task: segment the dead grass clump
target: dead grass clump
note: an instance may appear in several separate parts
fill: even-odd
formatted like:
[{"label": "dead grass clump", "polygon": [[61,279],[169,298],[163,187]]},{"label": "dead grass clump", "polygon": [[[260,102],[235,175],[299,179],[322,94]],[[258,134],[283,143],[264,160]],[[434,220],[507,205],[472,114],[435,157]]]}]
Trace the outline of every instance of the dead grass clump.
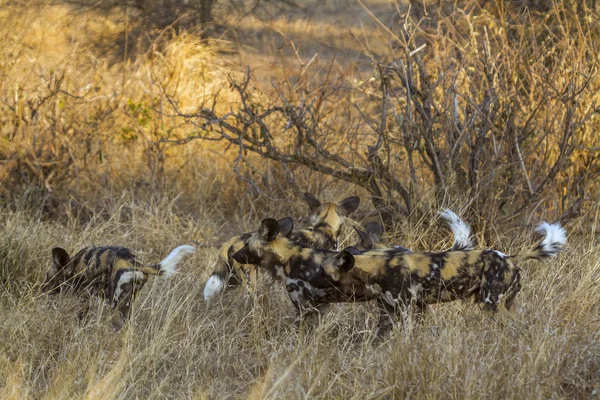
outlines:
[{"label": "dead grass clump", "polygon": [[[600,250],[598,236],[597,124],[598,84],[596,10],[582,16],[561,3],[546,7],[546,15],[501,10],[502,2],[434,5],[431,1],[411,19],[401,3],[392,18],[389,5],[376,0],[359,9],[369,23],[314,13],[311,21],[276,17],[271,22],[244,18],[237,33],[255,35],[239,47],[242,60],[272,61],[278,67],[244,75],[245,67],[217,53],[220,45],[202,41],[190,32],[160,31],[136,39],[137,21],[116,12],[76,11],[62,4],[25,9],[5,0],[0,8],[0,316],[0,398],[349,398],[594,398],[600,391]],[[490,316],[467,302],[434,305],[421,323],[398,327],[385,343],[373,344],[378,315],[374,304],[333,304],[315,328],[294,329],[294,310],[282,285],[267,278],[254,294],[234,289],[206,304],[201,293],[217,256],[217,244],[231,235],[254,230],[262,218],[293,216],[299,227],[307,226],[303,190],[329,201],[360,194],[362,207],[352,216],[359,222],[389,216],[386,240],[418,250],[446,249],[450,239],[433,213],[448,204],[472,222],[477,245],[515,253],[534,241],[530,228],[542,218],[569,221],[569,246],[560,257],[545,264],[523,264],[523,288],[509,317]],[[90,299],[90,314],[82,321],[76,317],[82,301],[69,293],[51,297],[38,291],[55,245],[74,252],[87,245],[122,245],[131,248],[144,263],[158,262],[175,246],[185,243],[199,246],[172,279],[148,281],[134,307],[131,324],[117,334],[110,328],[107,303]],[[313,41],[332,52],[314,56]],[[347,246],[355,241],[349,228],[340,243]],[[332,37],[318,38],[322,25]]]},{"label": "dead grass clump", "polygon": [[[213,163],[195,161],[198,156],[214,158],[216,146],[196,146],[183,150],[161,141],[181,135],[181,124],[173,118],[165,94],[184,111],[196,110],[200,103],[209,107],[217,95],[227,109],[235,105],[222,88],[232,67],[216,54],[219,41],[210,45],[193,34],[165,31],[134,56],[114,60],[108,47],[118,50],[120,36],[128,34],[134,23],[117,14],[74,11],[66,6],[37,6],[25,11],[8,4],[0,16],[0,54],[4,54],[0,83],[0,114],[2,139],[0,143],[0,178],[3,196],[32,192],[48,215],[61,215],[67,207],[78,208],[82,214],[98,212],[101,206],[98,196],[111,198],[124,189],[132,189],[147,195],[162,189],[170,190],[178,185],[190,188],[197,185],[197,175],[213,174],[217,179],[223,165],[229,162],[226,156]],[[180,168],[189,163],[191,158],[196,165],[185,172],[196,170],[193,177],[182,174]],[[237,185],[228,185],[235,191]]]},{"label": "dead grass clump", "polygon": [[[256,294],[250,296],[240,289],[229,292],[206,305],[201,292],[216,257],[216,248],[202,248],[182,264],[179,274],[167,281],[153,279],[146,285],[133,310],[132,324],[116,335],[109,324],[108,305],[92,299],[90,316],[81,322],[76,317],[81,301],[71,295],[49,296],[40,294],[33,284],[49,264],[49,248],[57,243],[74,249],[87,244],[121,244],[131,247],[146,263],[162,258],[175,244],[188,243],[201,230],[171,214],[168,208],[159,203],[151,205],[122,204],[121,210],[131,209],[131,217],[123,221],[98,218],[81,227],[77,219],[53,222],[1,211],[5,237],[0,248],[7,255],[3,260],[22,258],[14,277],[22,283],[0,295],[0,317],[5,323],[0,327],[3,376],[2,391],[21,397],[93,397],[101,394],[115,398],[191,397],[195,396],[281,398],[305,396],[314,397],[374,398],[409,395],[416,398],[476,397],[497,398],[565,397],[587,398],[596,390],[600,368],[600,331],[599,248],[589,245],[588,237],[573,238],[567,251],[551,263],[523,265],[523,290],[519,293],[512,316],[504,320],[480,311],[475,305],[458,302],[433,306],[422,323],[397,328],[387,343],[372,345],[378,315],[373,304],[334,304],[315,329],[296,331],[293,324],[295,314],[282,285],[261,286]],[[516,252],[524,245],[523,234],[500,239],[497,245],[505,252]],[[431,247],[436,244],[412,231],[416,242]]]}]

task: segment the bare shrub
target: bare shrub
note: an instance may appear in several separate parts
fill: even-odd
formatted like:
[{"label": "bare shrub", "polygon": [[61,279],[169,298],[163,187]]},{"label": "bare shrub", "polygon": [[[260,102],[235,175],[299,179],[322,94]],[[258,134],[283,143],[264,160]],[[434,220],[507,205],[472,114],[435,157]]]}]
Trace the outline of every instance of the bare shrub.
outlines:
[{"label": "bare shrub", "polygon": [[178,141],[203,140],[224,140],[237,147],[236,169],[243,162],[251,171],[258,171],[264,157],[279,162],[293,181],[290,166],[297,165],[362,187],[370,194],[373,204],[388,222],[394,214],[419,215],[452,199],[460,198],[475,214],[487,220],[510,219],[526,210],[546,210],[563,221],[577,216],[595,200],[596,183],[592,178],[598,171],[597,137],[600,81],[597,61],[599,25],[578,17],[574,10],[561,3],[553,6],[543,19],[526,11],[518,13],[502,7],[502,2],[483,10],[475,3],[467,3],[464,9],[456,8],[450,12],[430,6],[428,18],[418,21],[398,8],[396,23],[389,27],[379,22],[390,43],[387,54],[371,54],[374,71],[370,79],[354,83],[332,63],[325,74],[311,76],[311,63],[288,75],[268,91],[256,89],[250,72],[243,80],[230,78],[230,85],[240,104],[239,109],[221,113],[200,104],[201,110],[196,113],[183,112],[175,100],[171,101],[177,113],[200,130],[200,134],[187,136]]}]

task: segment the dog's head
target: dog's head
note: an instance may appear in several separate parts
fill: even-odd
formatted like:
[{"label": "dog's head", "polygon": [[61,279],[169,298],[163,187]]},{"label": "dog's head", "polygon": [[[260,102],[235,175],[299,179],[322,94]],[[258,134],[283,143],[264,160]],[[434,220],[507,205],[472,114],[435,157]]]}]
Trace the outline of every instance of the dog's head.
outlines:
[{"label": "dog's head", "polygon": [[290,217],[278,221],[271,218],[267,218],[261,222],[259,229],[244,241],[244,246],[232,255],[233,259],[240,264],[251,264],[267,268],[272,268],[276,265],[280,265],[282,256],[285,251],[289,246],[289,241],[287,238],[293,230],[293,221]]},{"label": "dog's head", "polygon": [[[307,281],[317,283],[320,281],[327,281],[330,286],[335,287],[335,292],[331,291],[327,291],[323,299],[327,302],[366,301],[378,297],[381,293],[381,287],[377,284],[370,283],[368,274],[371,273],[355,266],[355,257],[363,253],[355,247],[347,247],[342,251],[328,257],[322,262],[319,272],[321,276],[307,277]],[[376,260],[373,265],[377,266],[381,260]],[[357,269],[359,273],[354,273]]]},{"label": "dog's head", "polygon": [[60,247],[52,248],[52,265],[47,271],[45,280],[42,286],[42,291],[50,293],[58,293],[73,276],[75,266],[67,251]]},{"label": "dog's head", "polygon": [[313,215],[312,215],[311,219],[313,227],[317,228],[322,227],[328,227],[336,240],[339,235],[345,218],[356,210],[360,203],[360,198],[356,196],[349,197],[338,203],[328,202],[322,203],[310,193],[305,193],[304,196],[307,203]]},{"label": "dog's head", "polygon": [[388,247],[381,243],[381,239],[383,234],[383,226],[377,222],[373,221],[367,224],[364,231],[355,227],[354,228],[359,238],[354,247],[361,251],[367,251],[375,249],[382,249]]},{"label": "dog's head", "polygon": [[132,300],[136,293],[137,293],[142,289],[148,278],[148,275],[141,271],[139,271],[129,268],[124,268],[117,271],[116,272],[113,282],[113,290],[111,304],[114,309],[117,305],[122,303],[125,307],[129,307]]},{"label": "dog's head", "polygon": [[361,251],[355,247],[347,247],[342,251],[324,260],[321,265],[324,274],[333,282],[337,284],[343,283],[346,284],[353,284],[357,285],[360,284],[359,280],[354,278],[350,272],[354,267],[355,263],[355,257],[353,256],[361,254]]}]

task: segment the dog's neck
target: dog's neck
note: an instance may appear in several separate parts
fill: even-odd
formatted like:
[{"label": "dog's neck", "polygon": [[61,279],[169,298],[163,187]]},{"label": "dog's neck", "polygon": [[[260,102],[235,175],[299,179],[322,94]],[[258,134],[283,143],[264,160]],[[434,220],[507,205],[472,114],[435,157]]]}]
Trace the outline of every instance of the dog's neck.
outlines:
[{"label": "dog's neck", "polygon": [[277,258],[276,263],[284,264],[288,262],[290,258],[297,254],[299,254],[303,247],[302,246],[285,237],[279,236],[267,246],[268,250],[274,254]]}]

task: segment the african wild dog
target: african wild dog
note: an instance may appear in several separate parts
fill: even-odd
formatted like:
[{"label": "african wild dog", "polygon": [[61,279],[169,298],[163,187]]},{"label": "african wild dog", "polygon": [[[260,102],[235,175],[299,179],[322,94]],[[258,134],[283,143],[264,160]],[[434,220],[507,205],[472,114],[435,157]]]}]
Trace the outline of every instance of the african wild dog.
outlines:
[{"label": "african wild dog", "polygon": [[[279,234],[280,230],[278,222],[270,218],[262,221],[258,231],[247,238],[242,248],[233,254],[233,259],[242,264],[251,264],[266,269],[275,269],[278,276],[284,276],[288,294],[298,313],[297,323],[307,316],[316,312],[313,306],[342,301],[347,301],[348,297],[323,275],[320,265],[325,259],[338,253],[334,250],[310,248],[297,243],[289,238]],[[362,301],[377,297],[378,293],[365,290],[361,293],[359,289],[368,289],[364,284],[359,287],[345,291],[351,294],[353,300]],[[308,277],[312,278],[310,284],[306,283]]]},{"label": "african wild dog", "polygon": [[65,289],[73,290],[77,293],[89,295],[96,295],[107,299],[115,311],[112,321],[115,328],[119,329],[129,317],[131,305],[135,298],[146,282],[149,275],[156,275],[168,278],[174,274],[178,263],[185,255],[195,252],[195,247],[183,245],[176,248],[163,260],[158,264],[150,266],[144,265],[139,262],[128,248],[115,246],[91,247],[84,248],[71,258],[64,248],[57,247],[52,249],[52,263],[42,287],[43,292],[57,293]]},{"label": "african wild dog", "polygon": [[[371,300],[376,298],[381,294],[378,285],[371,285],[360,282],[337,282],[331,279],[325,274],[321,264],[327,259],[339,253],[333,250],[309,248],[293,241],[284,235],[279,235],[280,229],[278,222],[273,219],[264,219],[258,231],[247,238],[243,247],[232,256],[237,262],[257,265],[267,269],[277,269],[281,275],[285,275],[285,281],[288,294],[299,314],[299,320],[316,312],[328,303]],[[407,249],[394,248],[388,250],[394,252],[403,252]],[[450,225],[454,230],[456,225]],[[468,238],[469,232],[466,232]]]},{"label": "african wild dog", "polygon": [[473,296],[483,309],[494,311],[508,311],[521,288],[520,279],[520,270],[516,263],[532,259],[541,260],[557,255],[562,250],[566,242],[566,233],[559,224],[548,224],[544,222],[535,230],[545,237],[535,248],[522,254],[508,256],[496,250],[475,250],[434,253],[401,253],[385,250],[375,250],[361,253],[354,249],[350,248],[328,258],[322,265],[325,275],[338,285],[345,287],[358,287],[362,285],[377,285],[382,289],[377,301],[381,311],[378,332],[378,336],[391,329],[396,314],[401,311],[406,318],[410,307],[414,306],[415,312],[420,312],[429,304],[452,301]]},{"label": "african wild dog", "polygon": [[[438,213],[441,217],[447,221],[454,237],[454,241],[452,247],[448,251],[472,250],[473,244],[470,235],[470,226],[453,212],[446,208],[444,211]],[[383,226],[375,221],[367,223],[364,231],[354,227],[359,239],[354,247],[362,252],[377,249],[390,249],[391,247],[381,242],[383,233]],[[393,248],[400,252],[410,252],[411,250],[401,246],[394,246]]]},{"label": "african wild dog", "polygon": [[[313,247],[329,249],[337,248],[337,241],[346,217],[358,208],[360,200],[357,196],[349,197],[338,203],[322,203],[308,192],[303,195],[312,213],[312,227],[292,233],[293,222],[291,226],[284,226],[291,219],[284,219],[279,221],[281,233],[292,241],[306,247]],[[204,295],[206,301],[229,286],[235,286],[241,283],[251,287],[255,285],[258,270],[254,265],[239,263],[233,259],[232,255],[243,247],[246,240],[251,237],[253,233],[246,233],[230,239],[222,245],[215,267],[205,286]],[[275,271],[274,266],[265,267],[272,275]]]}]

